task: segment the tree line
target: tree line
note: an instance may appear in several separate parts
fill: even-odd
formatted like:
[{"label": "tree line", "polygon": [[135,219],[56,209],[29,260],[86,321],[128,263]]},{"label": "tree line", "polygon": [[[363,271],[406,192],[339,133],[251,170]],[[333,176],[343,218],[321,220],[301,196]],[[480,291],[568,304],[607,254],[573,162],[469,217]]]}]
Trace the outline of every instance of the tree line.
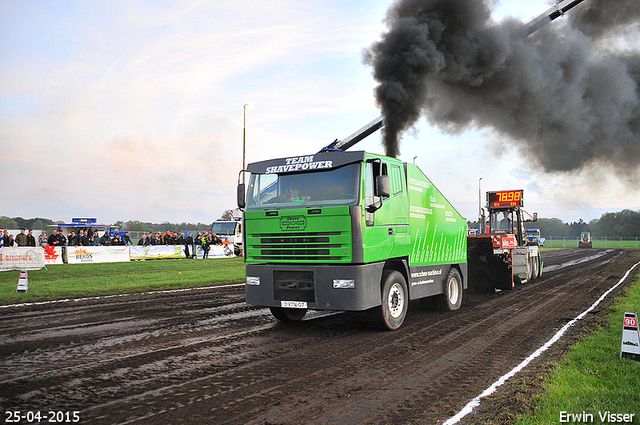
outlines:
[{"label": "tree line", "polygon": [[[539,218],[537,222],[527,224],[527,228],[538,228],[543,236],[566,237],[579,237],[582,231],[589,231],[594,236],[627,237],[640,237],[640,210],[636,211],[627,209],[617,212],[606,212],[600,218],[585,222],[581,219],[576,222],[566,223],[558,218]],[[112,225],[120,230],[147,232],[163,232],[168,230],[172,232],[197,231],[210,230],[211,223],[173,223],[167,222],[155,223],[131,220],[129,221],[118,221]],[[46,229],[51,225],[59,224],[64,222],[39,217],[28,219],[17,217],[10,218],[3,215],[0,219],[0,229]],[[231,210],[227,210],[218,220],[231,220]],[[478,222],[469,222],[469,227],[478,227]]]},{"label": "tree line", "polygon": [[623,237],[640,237],[640,210],[636,211],[627,209],[617,212],[609,212],[605,213],[598,219],[594,219],[586,223],[581,218],[578,222],[565,223],[561,220],[556,218],[549,219],[545,218],[540,219],[535,223],[530,223],[527,227],[539,228],[543,235],[554,236],[562,236],[574,238],[578,238],[583,231],[589,231],[592,236]]},{"label": "tree line", "polygon": [[[581,219],[576,222],[567,223],[558,218],[540,218],[535,222],[530,222],[526,223],[526,228],[535,228],[539,229],[543,237],[551,236],[556,237],[578,238],[583,231],[588,231],[594,236],[621,237],[640,237],[640,210],[636,211],[627,209],[617,212],[609,212],[605,213],[598,219],[593,219],[587,223]],[[478,221],[469,223],[469,227],[478,227]]]},{"label": "tree line", "polygon": [[[207,231],[211,229],[212,223],[186,223],[188,222],[174,223],[167,222],[157,223],[145,222],[133,220],[127,221],[117,221],[111,225],[119,230],[123,230],[145,232],[163,232],[168,231],[180,233],[187,231]],[[12,217],[2,216],[0,219],[0,229],[18,229],[23,228],[27,229],[46,230],[50,228],[49,226],[65,223],[62,221],[55,221],[50,219],[37,217],[35,218],[27,219],[20,217]],[[218,220],[231,220],[231,210],[227,210]]]}]

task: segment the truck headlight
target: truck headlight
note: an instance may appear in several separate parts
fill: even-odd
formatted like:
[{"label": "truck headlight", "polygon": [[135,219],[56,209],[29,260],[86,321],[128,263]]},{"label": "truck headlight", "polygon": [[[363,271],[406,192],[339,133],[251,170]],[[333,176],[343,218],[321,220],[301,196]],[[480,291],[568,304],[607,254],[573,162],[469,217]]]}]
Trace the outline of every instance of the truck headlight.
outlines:
[{"label": "truck headlight", "polygon": [[246,284],[249,285],[260,285],[260,277],[247,276],[246,279]]},{"label": "truck headlight", "polygon": [[336,289],[346,289],[355,288],[355,280],[353,279],[333,279],[333,288]]}]

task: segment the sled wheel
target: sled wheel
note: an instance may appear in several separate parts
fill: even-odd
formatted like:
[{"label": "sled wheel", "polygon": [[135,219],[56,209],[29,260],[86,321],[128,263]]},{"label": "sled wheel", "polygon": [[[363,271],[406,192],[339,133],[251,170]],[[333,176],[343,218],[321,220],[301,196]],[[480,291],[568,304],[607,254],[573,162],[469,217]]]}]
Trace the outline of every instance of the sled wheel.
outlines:
[{"label": "sled wheel", "polygon": [[536,279],[539,275],[539,257],[533,257],[531,263],[532,268],[531,275],[531,280],[532,280]]}]

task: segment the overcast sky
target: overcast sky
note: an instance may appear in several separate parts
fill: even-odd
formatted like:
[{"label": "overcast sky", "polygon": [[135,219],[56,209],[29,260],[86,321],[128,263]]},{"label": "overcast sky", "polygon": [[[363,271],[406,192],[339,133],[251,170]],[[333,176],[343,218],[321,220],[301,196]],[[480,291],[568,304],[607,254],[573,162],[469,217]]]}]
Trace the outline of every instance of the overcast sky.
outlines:
[{"label": "overcast sky", "polygon": [[[172,1],[56,1],[0,0],[0,173],[2,188],[0,215],[48,218],[68,222],[73,217],[96,217],[100,223],[133,220],[157,222],[211,222],[235,206],[237,176],[242,164],[243,104],[251,103],[246,112],[247,162],[315,152],[335,139],[344,137],[381,115],[372,95],[376,85],[371,68],[362,63],[362,51],[380,38],[390,1],[374,0]],[[545,174],[511,150],[497,151],[495,141],[500,137],[488,127],[448,136],[421,119],[416,132],[402,137],[400,159],[416,162],[463,215],[474,221],[478,211],[478,182],[482,177],[482,191],[525,188],[525,208],[544,217],[556,217],[568,222],[598,218],[605,212],[640,208],[639,185],[625,185],[605,170],[588,170],[574,175]],[[509,15],[527,21],[549,8],[547,0],[495,0],[494,19],[498,21]],[[383,153],[379,132],[353,148]]]}]

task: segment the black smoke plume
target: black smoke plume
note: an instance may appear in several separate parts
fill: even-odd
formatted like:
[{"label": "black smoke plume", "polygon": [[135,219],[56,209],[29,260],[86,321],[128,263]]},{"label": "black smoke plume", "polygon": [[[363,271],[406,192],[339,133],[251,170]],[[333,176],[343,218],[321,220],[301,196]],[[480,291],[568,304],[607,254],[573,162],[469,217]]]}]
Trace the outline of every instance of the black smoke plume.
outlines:
[{"label": "black smoke plume", "polygon": [[374,77],[378,83],[375,94],[385,120],[383,140],[388,156],[398,156],[401,133],[411,128],[422,115],[430,122],[451,133],[461,132],[469,126],[492,127],[518,145],[520,151],[537,161],[547,171],[571,171],[595,164],[611,165],[622,174],[637,174],[640,164],[640,52],[634,51],[616,52],[598,41],[606,37],[611,41],[622,31],[633,29],[640,20],[640,0],[587,0],[567,13],[572,19],[559,18],[525,39],[518,35],[524,23],[512,18],[497,23],[491,20],[491,11],[486,0],[399,0],[389,9],[386,20],[388,31],[364,53],[364,62],[372,66]]}]

